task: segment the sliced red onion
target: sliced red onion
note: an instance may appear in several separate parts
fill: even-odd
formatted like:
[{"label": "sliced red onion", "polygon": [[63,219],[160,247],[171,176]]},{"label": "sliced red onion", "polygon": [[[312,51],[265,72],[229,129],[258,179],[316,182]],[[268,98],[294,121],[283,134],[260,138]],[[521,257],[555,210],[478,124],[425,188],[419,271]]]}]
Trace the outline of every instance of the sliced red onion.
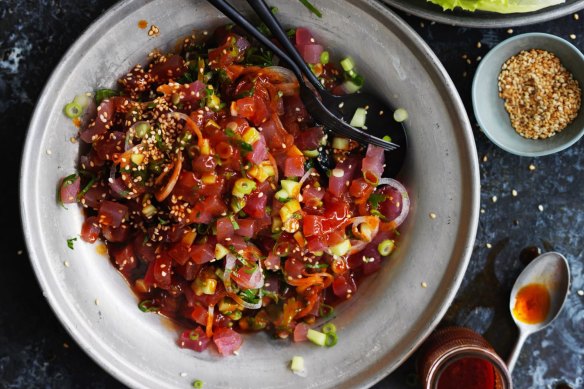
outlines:
[{"label": "sliced red onion", "polygon": [[309,44],[297,46],[298,51],[300,52],[303,58],[307,63],[311,64],[315,64],[320,63],[320,58],[321,54],[324,50],[324,46],[317,44]]},{"label": "sliced red onion", "polygon": [[362,172],[365,180],[373,185],[377,185],[382,174],[384,169],[384,150],[381,148],[370,144],[367,149],[366,155],[362,162]]},{"label": "sliced red onion", "polygon": [[231,293],[235,293],[231,285],[231,275],[232,271],[235,266],[236,260],[235,256],[230,253],[226,255],[225,262],[225,269],[223,275],[223,281],[227,292]]},{"label": "sliced red onion", "polygon": [[401,212],[396,219],[393,220],[396,228],[400,226],[404,221],[409,213],[410,207],[410,201],[408,193],[405,187],[398,181],[394,179],[388,178],[381,178],[379,181],[379,185],[388,185],[397,190],[401,194],[402,198],[402,203]]}]

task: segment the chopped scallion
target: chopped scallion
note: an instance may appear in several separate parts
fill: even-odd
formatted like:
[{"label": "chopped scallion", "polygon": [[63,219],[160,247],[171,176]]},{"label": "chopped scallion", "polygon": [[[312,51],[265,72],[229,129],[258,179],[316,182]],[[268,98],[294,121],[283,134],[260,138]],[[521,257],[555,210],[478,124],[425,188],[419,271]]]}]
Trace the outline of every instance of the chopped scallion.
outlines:
[{"label": "chopped scallion", "polygon": [[328,64],[330,60],[330,55],[328,51],[323,51],[320,56],[320,63],[324,65]]},{"label": "chopped scallion", "polygon": [[322,328],[322,332],[326,334],[332,333],[336,333],[336,326],[332,323],[326,323]]},{"label": "chopped scallion", "polygon": [[193,388],[198,389],[202,389],[204,384],[202,380],[195,380],[192,384]]},{"label": "chopped scallion", "polygon": [[378,244],[378,252],[379,252],[381,256],[387,256],[391,254],[395,247],[395,244],[394,240],[388,239],[387,239]]},{"label": "chopped scallion", "polygon": [[322,17],[322,13],[312,4],[307,0],[300,0],[300,1],[307,9],[318,17],[320,18]]},{"label": "chopped scallion", "polygon": [[354,60],[350,57],[347,57],[340,61],[341,67],[342,67],[344,71],[348,72],[354,69],[355,65],[355,64]]},{"label": "chopped scallion", "polygon": [[295,372],[300,372],[304,371],[305,367],[304,362],[304,358],[300,356],[294,356],[292,359],[290,369]]},{"label": "chopped scallion", "polygon": [[402,122],[408,119],[409,116],[407,110],[406,110],[403,108],[399,108],[397,109],[396,109],[393,116],[395,121],[398,122]]},{"label": "chopped scallion", "polygon": [[72,119],[76,118],[80,116],[83,110],[81,105],[75,102],[71,102],[64,106],[64,112],[67,117]]},{"label": "chopped scallion", "polygon": [[110,89],[100,89],[95,91],[95,99],[97,104],[99,105],[104,100],[114,96],[118,96],[120,92]]},{"label": "chopped scallion", "polygon": [[359,128],[363,128],[365,125],[366,121],[367,111],[363,108],[357,108],[353,117],[350,123],[351,126]]},{"label": "chopped scallion", "polygon": [[312,329],[308,329],[307,335],[307,339],[314,343],[315,344],[321,346],[321,347],[326,345],[326,341],[327,335],[321,332]]}]

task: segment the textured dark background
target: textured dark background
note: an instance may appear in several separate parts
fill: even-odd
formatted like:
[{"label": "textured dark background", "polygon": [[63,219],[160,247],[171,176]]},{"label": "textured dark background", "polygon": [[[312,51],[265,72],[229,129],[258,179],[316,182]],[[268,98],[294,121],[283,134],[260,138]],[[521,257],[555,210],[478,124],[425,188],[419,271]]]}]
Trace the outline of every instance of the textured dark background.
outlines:
[{"label": "textured dark background", "polygon": [[[580,142],[568,150],[551,156],[536,159],[517,157],[497,148],[474,126],[479,158],[482,189],[480,224],[472,258],[462,286],[444,321],[470,327],[482,333],[505,359],[517,335],[508,311],[508,296],[515,278],[524,266],[519,256],[524,247],[537,246],[545,251],[556,250],[566,254],[573,274],[571,292],[564,310],[554,325],[528,339],[514,372],[514,383],[517,388],[584,388],[584,297],[578,294],[584,287],[584,143]],[[0,196],[0,220],[3,224],[0,240],[1,255],[0,264],[0,388],[119,388],[123,387],[90,359],[76,344],[60,324],[43,297],[28,260],[20,225],[18,191],[19,162],[29,120],[43,86],[62,55],[87,26],[116,1],[112,0],[73,1],[69,0],[0,0],[0,164],[4,176]],[[582,50],[584,43],[584,21],[571,16],[547,23],[522,28],[477,30],[441,25],[402,15],[428,43],[441,60],[457,86],[473,124],[470,95],[471,82],[477,63],[495,44],[512,35],[533,31],[548,32],[570,40]],[[413,364],[411,360],[374,388],[415,386]],[[519,196],[511,196],[514,188]]]}]

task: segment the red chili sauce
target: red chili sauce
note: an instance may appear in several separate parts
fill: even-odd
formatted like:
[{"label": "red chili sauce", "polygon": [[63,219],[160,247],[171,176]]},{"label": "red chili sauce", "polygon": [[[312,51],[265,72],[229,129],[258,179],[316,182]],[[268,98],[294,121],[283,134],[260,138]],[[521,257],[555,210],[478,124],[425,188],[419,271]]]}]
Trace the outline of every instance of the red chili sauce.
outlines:
[{"label": "red chili sauce", "polygon": [[495,388],[495,372],[493,366],[488,361],[478,358],[462,358],[450,364],[441,375],[438,382],[437,389],[491,389]]}]

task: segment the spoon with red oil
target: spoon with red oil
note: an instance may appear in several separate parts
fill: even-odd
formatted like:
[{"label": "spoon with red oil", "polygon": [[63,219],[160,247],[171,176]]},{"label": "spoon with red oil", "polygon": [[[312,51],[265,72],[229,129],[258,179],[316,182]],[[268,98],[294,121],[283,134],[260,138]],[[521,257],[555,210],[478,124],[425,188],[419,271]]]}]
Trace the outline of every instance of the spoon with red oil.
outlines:
[{"label": "spoon with red oil", "polygon": [[523,345],[528,336],[548,326],[560,313],[568,293],[570,281],[570,273],[568,263],[564,256],[556,252],[548,252],[539,256],[524,269],[517,279],[513,287],[510,298],[510,312],[519,330],[519,337],[507,361],[508,370],[512,372]]}]

